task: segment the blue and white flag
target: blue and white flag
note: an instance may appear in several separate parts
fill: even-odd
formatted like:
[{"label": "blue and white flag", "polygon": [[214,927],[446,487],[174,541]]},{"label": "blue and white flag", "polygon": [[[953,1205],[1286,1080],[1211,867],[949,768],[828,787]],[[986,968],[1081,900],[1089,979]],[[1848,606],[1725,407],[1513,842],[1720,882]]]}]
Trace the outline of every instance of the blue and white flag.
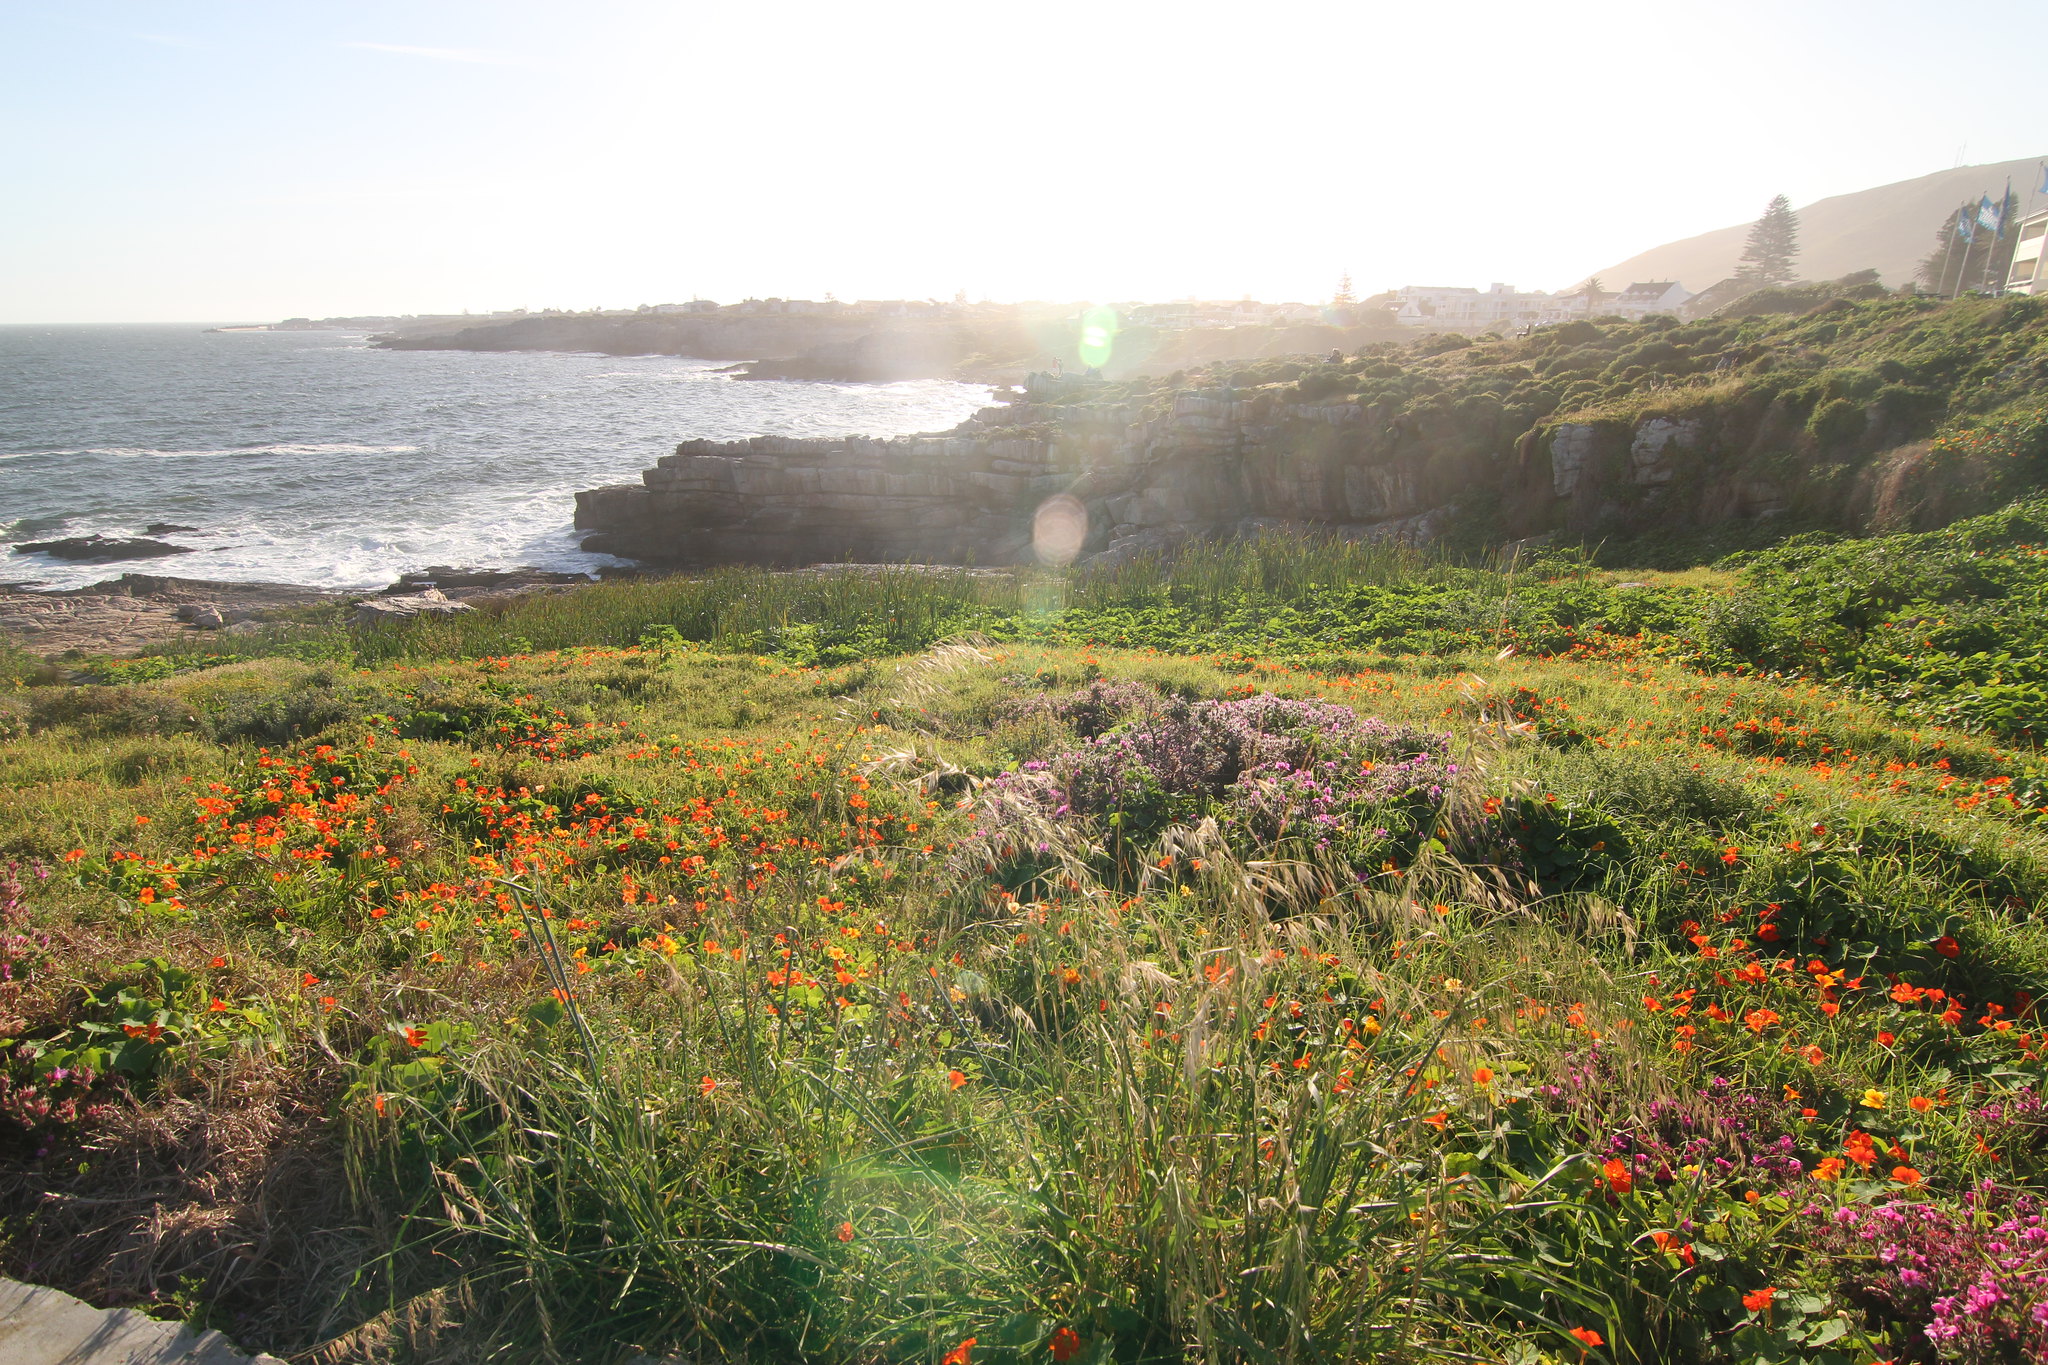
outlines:
[{"label": "blue and white flag", "polygon": [[1975,234],[1976,226],[1970,212],[1970,207],[1966,205],[1958,213],[1956,223],[1956,233],[1967,243],[1973,243]]},{"label": "blue and white flag", "polygon": [[2003,204],[1995,206],[1986,194],[1981,197],[1977,212],[1977,225],[1997,232],[2001,226]]},{"label": "blue and white flag", "polygon": [[2048,193],[2048,162],[2042,162],[2040,166],[2042,173],[2042,183],[2035,193]]}]

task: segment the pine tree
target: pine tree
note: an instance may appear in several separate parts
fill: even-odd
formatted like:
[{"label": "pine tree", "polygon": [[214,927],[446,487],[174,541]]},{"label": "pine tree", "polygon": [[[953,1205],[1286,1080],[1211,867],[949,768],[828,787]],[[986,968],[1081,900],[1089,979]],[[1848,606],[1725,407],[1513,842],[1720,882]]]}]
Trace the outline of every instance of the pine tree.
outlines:
[{"label": "pine tree", "polygon": [[1346,270],[1342,274],[1334,296],[1332,302],[1334,306],[1344,306],[1352,304],[1356,301],[1351,274]]},{"label": "pine tree", "polygon": [[1798,220],[1785,195],[1780,194],[1773,199],[1751,229],[1735,275],[1738,280],[1761,285],[1784,285],[1793,282],[1792,259],[1800,252],[1797,240]]}]

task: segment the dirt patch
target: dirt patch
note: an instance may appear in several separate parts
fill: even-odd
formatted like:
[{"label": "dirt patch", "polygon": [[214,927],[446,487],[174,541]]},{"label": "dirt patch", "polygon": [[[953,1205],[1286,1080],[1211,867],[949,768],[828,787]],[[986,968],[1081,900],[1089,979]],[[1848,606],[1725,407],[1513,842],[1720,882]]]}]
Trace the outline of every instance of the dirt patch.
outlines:
[{"label": "dirt patch", "polygon": [[154,1311],[190,1300],[206,1305],[211,1321],[245,1345],[287,1352],[306,1349],[348,1323],[334,1321],[353,1275],[367,1258],[369,1237],[353,1218],[341,1155],[326,1129],[321,1099],[295,1090],[283,1068],[268,1060],[252,1060],[172,1085],[146,1103],[118,1103],[77,1147],[65,1142],[40,1157],[23,1151],[0,1159],[0,1212],[16,1231],[6,1244],[8,1271],[26,1280],[60,1288],[103,1306],[132,1306]]}]

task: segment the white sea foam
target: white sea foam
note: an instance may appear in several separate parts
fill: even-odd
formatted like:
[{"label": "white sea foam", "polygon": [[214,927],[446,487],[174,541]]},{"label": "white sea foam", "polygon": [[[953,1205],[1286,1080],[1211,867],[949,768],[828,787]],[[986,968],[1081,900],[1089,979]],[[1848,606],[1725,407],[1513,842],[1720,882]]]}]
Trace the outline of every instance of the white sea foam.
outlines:
[{"label": "white sea foam", "polygon": [[195,552],[152,560],[86,565],[0,551],[0,579],[74,588],[132,570],[199,578],[286,581],[345,588],[385,586],[402,571],[437,563],[587,570],[617,561],[581,552],[571,521],[576,490],[633,480],[680,439],[899,433],[945,429],[988,400],[986,388],[933,381],[880,385],[731,383],[705,360],[528,353],[383,352],[333,333],[264,333],[262,346],[218,346],[218,338],[163,328],[76,329],[56,336],[0,327],[0,372],[38,376],[14,385],[7,414],[10,450],[0,451],[0,535],[23,542],[83,535],[134,536],[160,521],[201,528],[157,537]]}]

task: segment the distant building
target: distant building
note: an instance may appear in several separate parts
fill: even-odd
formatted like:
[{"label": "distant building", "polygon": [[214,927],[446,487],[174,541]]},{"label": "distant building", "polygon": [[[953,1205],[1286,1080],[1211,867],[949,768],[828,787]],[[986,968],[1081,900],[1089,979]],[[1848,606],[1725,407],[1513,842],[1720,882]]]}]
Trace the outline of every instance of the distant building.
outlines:
[{"label": "distant building", "polygon": [[1519,291],[1509,284],[1495,282],[1485,291],[1467,287],[1406,286],[1391,293],[1389,308],[1398,324],[1413,326],[1431,325],[1448,328],[1530,327],[1553,324],[1586,315],[1587,302],[1583,294],[1551,294],[1539,291]]},{"label": "distant building", "polygon": [[1599,311],[1631,318],[1640,318],[1659,313],[1675,313],[1693,297],[1679,284],[1672,281],[1635,282],[1621,293],[1602,301]]},{"label": "distant building", "polygon": [[2048,246],[2048,209],[2021,219],[2018,239],[2005,283],[2005,291],[2033,295],[2048,294],[2048,260],[2048,252],[2044,252],[2044,246]]},{"label": "distant building", "polygon": [[720,308],[716,302],[698,299],[683,303],[667,303],[652,305],[647,311],[659,314],[679,314],[716,313]]}]

